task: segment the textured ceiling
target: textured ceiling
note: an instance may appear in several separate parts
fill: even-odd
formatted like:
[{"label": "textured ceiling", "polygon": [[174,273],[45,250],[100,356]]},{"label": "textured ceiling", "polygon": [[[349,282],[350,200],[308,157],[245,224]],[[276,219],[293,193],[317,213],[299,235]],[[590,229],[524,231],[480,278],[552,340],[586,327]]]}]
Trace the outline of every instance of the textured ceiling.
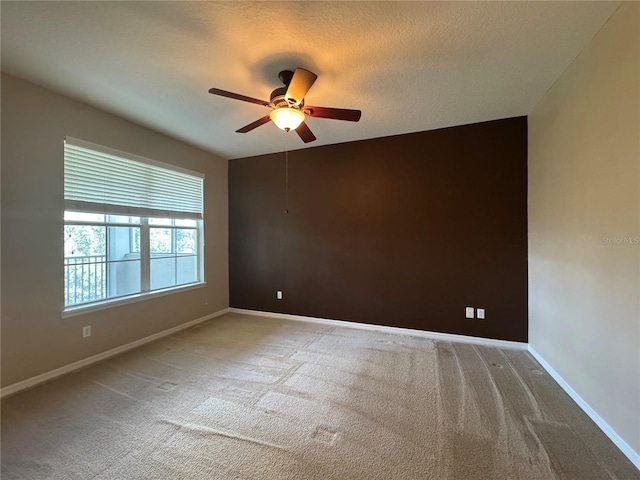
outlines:
[{"label": "textured ceiling", "polygon": [[276,74],[283,69],[307,68],[320,76],[306,98],[307,104],[362,109],[363,115],[359,123],[310,118],[307,123],[319,139],[312,146],[412,132],[527,114],[614,11],[620,2],[146,2],[2,2],[1,12],[2,70],[229,158],[241,157],[305,147],[295,133],[284,134],[272,122],[244,135],[233,131],[269,113],[267,108],[211,95],[206,90],[215,87],[267,100],[272,89],[281,86]]}]

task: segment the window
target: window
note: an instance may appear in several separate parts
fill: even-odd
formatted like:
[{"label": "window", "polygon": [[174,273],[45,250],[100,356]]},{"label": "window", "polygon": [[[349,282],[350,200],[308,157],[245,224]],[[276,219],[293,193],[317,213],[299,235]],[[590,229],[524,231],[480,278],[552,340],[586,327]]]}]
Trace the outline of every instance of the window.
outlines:
[{"label": "window", "polygon": [[64,288],[64,309],[73,309],[203,282],[203,175],[67,137],[65,141]]}]

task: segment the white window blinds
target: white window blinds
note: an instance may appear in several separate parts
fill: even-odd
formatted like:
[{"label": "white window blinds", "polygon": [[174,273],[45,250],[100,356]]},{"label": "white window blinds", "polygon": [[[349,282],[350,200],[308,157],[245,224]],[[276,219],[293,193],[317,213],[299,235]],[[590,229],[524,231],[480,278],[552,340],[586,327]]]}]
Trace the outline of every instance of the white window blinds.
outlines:
[{"label": "white window blinds", "polygon": [[132,216],[179,217],[195,219],[203,219],[203,181],[204,175],[194,172],[104,147],[66,136],[64,146],[64,181],[65,209],[69,210]]}]

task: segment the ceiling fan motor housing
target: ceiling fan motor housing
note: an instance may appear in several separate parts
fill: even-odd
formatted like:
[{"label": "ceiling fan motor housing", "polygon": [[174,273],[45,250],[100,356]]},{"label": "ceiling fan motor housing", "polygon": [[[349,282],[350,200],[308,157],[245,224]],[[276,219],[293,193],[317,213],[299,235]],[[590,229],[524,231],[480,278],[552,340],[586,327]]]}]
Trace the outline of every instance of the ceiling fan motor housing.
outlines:
[{"label": "ceiling fan motor housing", "polygon": [[288,86],[277,88],[273,90],[270,96],[270,102],[274,108],[292,107],[294,108],[301,109],[304,104],[304,100],[300,102],[299,106],[296,106],[295,102],[286,100],[285,95],[287,91]]},{"label": "ceiling fan motor housing", "polygon": [[[290,70],[283,70],[278,73],[278,77],[285,86],[276,89],[271,93],[271,97],[270,99],[275,108],[280,108],[284,106],[291,107],[296,107],[296,102],[292,99],[287,100],[285,96],[288,89],[294,76],[294,72]],[[302,99],[299,103],[299,107],[302,107],[303,101]]]}]

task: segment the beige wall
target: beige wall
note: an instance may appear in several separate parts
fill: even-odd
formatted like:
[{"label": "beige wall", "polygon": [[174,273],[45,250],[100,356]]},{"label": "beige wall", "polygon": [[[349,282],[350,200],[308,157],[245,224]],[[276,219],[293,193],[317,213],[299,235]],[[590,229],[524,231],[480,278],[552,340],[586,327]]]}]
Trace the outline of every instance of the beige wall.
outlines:
[{"label": "beige wall", "polygon": [[[2,387],[164,330],[228,307],[227,162],[213,155],[84,104],[56,94],[25,81],[3,74],[1,87],[2,179],[1,271],[2,299]],[[61,318],[63,304],[63,138],[66,135],[205,173],[205,271],[207,283],[205,287],[67,318]],[[92,337],[82,339],[81,330],[84,325],[92,325]]]},{"label": "beige wall", "polygon": [[563,378],[617,433],[635,452],[640,452],[640,262],[639,229],[640,209],[640,3],[624,3],[541,100],[529,117],[529,339],[532,346]]}]

